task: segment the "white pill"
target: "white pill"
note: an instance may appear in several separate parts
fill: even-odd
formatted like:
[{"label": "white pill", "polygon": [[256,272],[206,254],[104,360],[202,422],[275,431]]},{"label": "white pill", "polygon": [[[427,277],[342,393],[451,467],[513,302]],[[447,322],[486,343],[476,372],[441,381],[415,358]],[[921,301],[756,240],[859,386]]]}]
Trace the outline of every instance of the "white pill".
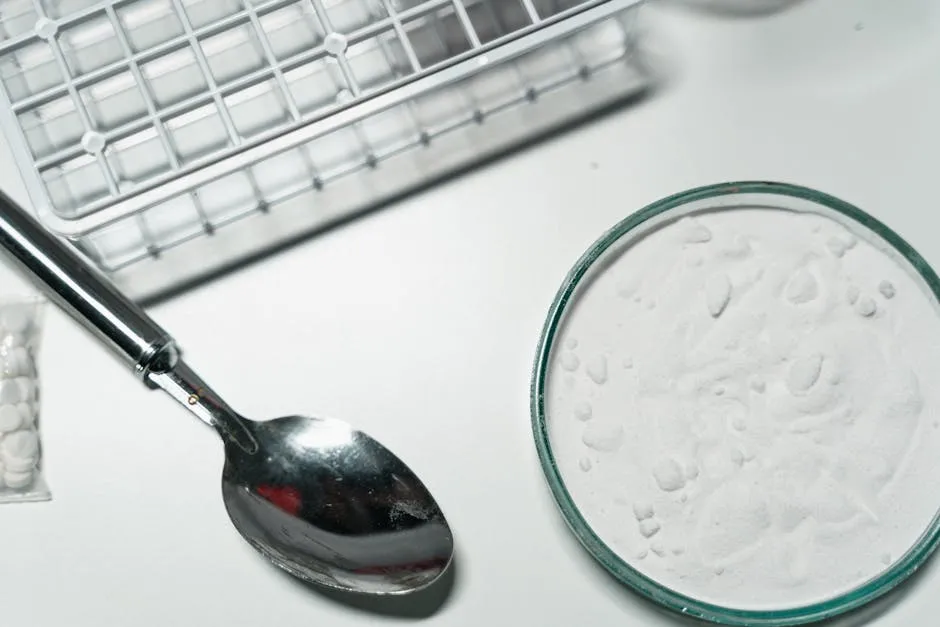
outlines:
[{"label": "white pill", "polygon": [[21,459],[15,458],[8,459],[5,465],[7,472],[28,472],[33,470],[38,464],[38,457],[30,457]]},{"label": "white pill", "polygon": [[9,305],[0,309],[0,324],[10,333],[22,336],[27,334],[31,327],[35,311],[35,306],[30,304],[18,304],[16,305]]},{"label": "white pill", "polygon": [[[34,398],[35,390],[35,385],[33,381],[30,377],[24,376],[15,378],[15,382],[19,390],[20,397],[19,402],[24,402],[32,400]],[[0,398],[0,402],[2,402],[2,398]]]},{"label": "white pill", "polygon": [[3,474],[3,481],[10,489],[22,489],[30,486],[33,482],[33,474],[32,470],[29,470],[21,472],[11,471],[9,470]]},{"label": "white pill", "polygon": [[15,355],[15,358],[22,374],[22,376],[31,376],[33,369],[33,361],[30,352],[25,347],[19,346],[13,348],[12,351]]},{"label": "white pill", "polygon": [[22,418],[22,428],[30,428],[35,424],[36,412],[34,405],[25,402],[23,403],[19,403],[16,407]]},{"label": "white pill", "polygon": [[29,335],[23,335],[7,333],[4,329],[4,333],[2,343],[9,348],[18,347],[24,347],[28,345],[31,339]]},{"label": "white pill", "polygon": [[14,405],[22,400],[22,397],[20,388],[16,382],[16,379],[5,379],[0,381],[0,404],[7,404]]},{"label": "white pill", "polygon": [[27,351],[23,346],[8,347],[3,357],[3,374],[9,377],[14,377],[25,376],[31,373],[31,360]]},{"label": "white pill", "polygon": [[[10,461],[14,459],[34,459],[38,457],[39,447],[38,435],[33,431],[16,431],[5,436],[0,443],[0,451],[7,466],[10,467]],[[19,418],[19,411],[16,416]]]},{"label": "white pill", "polygon": [[21,427],[23,422],[21,413],[17,409],[15,405],[8,404],[0,405],[0,432],[6,433],[15,431]]}]

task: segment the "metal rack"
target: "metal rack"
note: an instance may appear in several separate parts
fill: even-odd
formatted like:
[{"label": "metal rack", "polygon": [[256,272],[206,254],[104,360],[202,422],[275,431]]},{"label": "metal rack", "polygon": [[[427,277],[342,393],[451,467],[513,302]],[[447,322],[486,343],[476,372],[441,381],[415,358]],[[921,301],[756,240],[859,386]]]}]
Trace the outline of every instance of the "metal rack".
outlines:
[{"label": "metal rack", "polygon": [[631,17],[640,0],[5,0],[0,7],[0,84],[7,106],[0,123],[13,149],[38,214],[50,228],[69,238],[135,297],[148,298],[377,205],[386,200],[646,88],[648,79],[632,53]]}]

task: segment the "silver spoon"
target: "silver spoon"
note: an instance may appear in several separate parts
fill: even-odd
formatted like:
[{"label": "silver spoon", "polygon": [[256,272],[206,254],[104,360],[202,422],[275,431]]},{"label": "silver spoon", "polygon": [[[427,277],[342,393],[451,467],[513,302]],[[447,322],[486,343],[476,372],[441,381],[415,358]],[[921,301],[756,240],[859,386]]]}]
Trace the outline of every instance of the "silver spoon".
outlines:
[{"label": "silver spoon", "polygon": [[174,339],[67,245],[48,232],[12,200],[0,192],[0,248],[53,301],[109,347],[151,388],[161,388],[202,420],[216,429],[224,443],[226,458],[222,475],[223,499],[232,522],[247,541],[274,564],[303,580],[342,590],[374,594],[406,593],[424,588],[440,577],[453,557],[452,533],[437,503],[419,479],[399,458],[373,439],[340,421],[292,416],[261,422],[250,421],[236,413],[183,362]]}]

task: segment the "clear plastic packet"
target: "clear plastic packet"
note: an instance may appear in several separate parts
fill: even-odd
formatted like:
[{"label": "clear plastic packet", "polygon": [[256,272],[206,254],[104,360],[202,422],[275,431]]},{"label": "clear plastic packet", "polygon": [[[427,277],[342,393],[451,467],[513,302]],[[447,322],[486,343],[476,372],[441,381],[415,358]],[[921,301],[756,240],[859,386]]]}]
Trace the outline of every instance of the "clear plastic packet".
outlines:
[{"label": "clear plastic packet", "polygon": [[42,300],[38,298],[0,299],[0,503],[48,500],[51,496],[42,473],[42,450],[39,425],[39,384],[37,357],[41,330]]}]

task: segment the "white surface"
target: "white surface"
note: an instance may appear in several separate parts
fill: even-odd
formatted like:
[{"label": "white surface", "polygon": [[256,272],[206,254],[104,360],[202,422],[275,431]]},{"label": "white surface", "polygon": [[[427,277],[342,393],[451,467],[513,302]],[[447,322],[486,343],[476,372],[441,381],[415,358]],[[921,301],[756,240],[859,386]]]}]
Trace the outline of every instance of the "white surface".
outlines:
[{"label": "white surface", "polygon": [[[940,170],[940,4],[932,0],[808,0],[775,17],[737,20],[687,13],[665,5],[646,11],[649,37],[673,79],[657,97],[561,138],[317,239],[154,309],[153,314],[182,340],[191,361],[238,408],[256,417],[301,411],[345,418],[380,438],[411,464],[438,497],[456,532],[459,550],[452,591],[428,622],[435,625],[674,625],[679,622],[623,589],[600,570],[567,533],[544,484],[530,437],[527,391],[534,347],[549,302],[569,266],[600,232],[645,203],[691,186],[729,179],[769,178],[817,187],[858,204],[889,223],[936,265],[940,265],[940,226],[934,189]],[[3,625],[37,627],[207,625],[353,626],[403,623],[401,614],[427,616],[438,596],[366,606],[396,615],[378,614],[302,587],[269,567],[239,538],[226,519],[219,493],[221,448],[213,435],[169,400],[147,392],[61,314],[49,313],[43,354],[44,438],[53,503],[0,507],[0,582]],[[883,627],[927,624],[940,608],[940,571],[934,563],[870,623]],[[23,201],[23,189],[8,157],[2,164],[2,185]]]}]

